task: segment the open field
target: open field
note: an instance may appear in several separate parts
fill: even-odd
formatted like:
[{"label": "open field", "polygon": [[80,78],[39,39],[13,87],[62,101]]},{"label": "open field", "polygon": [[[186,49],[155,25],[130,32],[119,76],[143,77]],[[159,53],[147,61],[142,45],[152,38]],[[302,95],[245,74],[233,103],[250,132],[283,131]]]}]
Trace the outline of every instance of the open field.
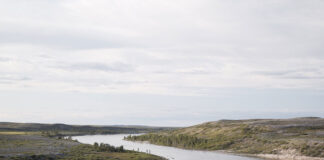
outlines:
[{"label": "open field", "polygon": [[139,136],[130,136],[125,139],[136,141],[148,141],[154,144],[178,147],[180,148],[204,150],[225,150],[230,152],[252,154],[267,157],[272,157],[268,155],[272,155],[296,156],[315,157],[324,157],[324,119],[320,118],[310,118],[280,119],[262,119],[240,120],[222,120],[214,122],[209,122],[194,126],[170,131],[164,131],[156,133],[152,133]]}]

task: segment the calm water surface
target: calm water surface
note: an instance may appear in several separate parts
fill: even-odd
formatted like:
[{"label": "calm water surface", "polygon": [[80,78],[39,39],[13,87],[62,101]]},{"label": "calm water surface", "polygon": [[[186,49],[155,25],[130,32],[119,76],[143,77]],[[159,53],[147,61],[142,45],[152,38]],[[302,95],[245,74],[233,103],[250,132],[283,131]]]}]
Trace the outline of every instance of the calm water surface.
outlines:
[{"label": "calm water surface", "polygon": [[76,139],[80,142],[84,143],[93,144],[94,142],[103,143],[107,143],[111,145],[118,146],[119,146],[123,145],[125,149],[138,151],[145,152],[149,151],[152,154],[158,155],[167,158],[171,160],[261,160],[257,158],[239,156],[212,151],[202,151],[188,150],[171,147],[164,146],[160,146],[141,142],[135,142],[127,141],[123,140],[124,136],[128,136],[128,134],[117,134],[115,135],[98,135],[76,136],[72,139]]}]

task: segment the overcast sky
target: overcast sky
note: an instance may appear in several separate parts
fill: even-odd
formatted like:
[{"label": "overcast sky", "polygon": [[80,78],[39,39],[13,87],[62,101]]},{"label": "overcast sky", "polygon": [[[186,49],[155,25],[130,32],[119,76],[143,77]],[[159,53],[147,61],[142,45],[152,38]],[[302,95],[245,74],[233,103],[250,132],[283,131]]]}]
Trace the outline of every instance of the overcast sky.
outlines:
[{"label": "overcast sky", "polygon": [[202,0],[36,0],[0,0],[0,121],[84,124],[134,124],[172,126],[182,126],[220,119],[259,118],[280,118],[302,116],[324,116],[324,0],[318,0]]}]

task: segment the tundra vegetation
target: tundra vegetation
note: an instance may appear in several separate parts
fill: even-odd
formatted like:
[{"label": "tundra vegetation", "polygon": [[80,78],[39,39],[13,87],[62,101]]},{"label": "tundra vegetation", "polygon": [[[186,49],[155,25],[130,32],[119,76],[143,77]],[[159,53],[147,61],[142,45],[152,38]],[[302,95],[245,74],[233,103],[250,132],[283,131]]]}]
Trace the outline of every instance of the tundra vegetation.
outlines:
[{"label": "tundra vegetation", "polygon": [[[108,144],[102,144],[95,143],[94,145],[82,144],[72,139],[71,134],[71,130],[67,129],[57,129],[50,127],[42,130],[30,129],[23,130],[23,127],[20,126],[15,129],[2,128],[0,132],[0,160],[117,160],[115,159],[124,160],[163,160],[164,158],[145,153],[126,150],[121,146],[116,147]],[[84,130],[81,132],[73,132],[73,134],[87,133],[92,130]],[[126,129],[131,133],[139,131],[137,130],[132,130],[128,128]],[[115,130],[108,128],[115,133],[120,131],[119,128]],[[22,124],[22,126],[26,126],[26,124]]]},{"label": "tundra vegetation", "polygon": [[222,120],[214,122],[209,122],[190,127],[141,135],[137,136],[129,136],[124,138],[133,141],[147,141],[151,143],[160,145],[171,146],[188,149],[209,150],[225,150],[231,152],[251,154],[273,154],[277,155],[289,153],[295,156],[324,157],[324,119],[313,117],[308,117],[304,118],[284,119],[262,119],[240,120]]}]

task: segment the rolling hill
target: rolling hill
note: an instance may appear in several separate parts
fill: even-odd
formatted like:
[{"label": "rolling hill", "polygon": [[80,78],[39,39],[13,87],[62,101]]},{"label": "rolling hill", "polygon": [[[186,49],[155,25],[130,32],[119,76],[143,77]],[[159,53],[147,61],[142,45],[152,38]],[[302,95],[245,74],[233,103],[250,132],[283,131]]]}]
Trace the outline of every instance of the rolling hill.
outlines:
[{"label": "rolling hill", "polygon": [[285,159],[284,157],[299,156],[303,158],[310,157],[324,157],[324,119],[315,117],[303,117],[305,118],[281,119],[261,119],[239,120],[223,120],[205,123],[185,128],[182,128],[169,131],[164,131],[137,136],[132,136],[126,137],[127,140],[138,141],[148,141],[154,144],[178,147],[187,149],[210,150],[225,150],[231,152],[258,155],[258,156],[274,158]]}]

